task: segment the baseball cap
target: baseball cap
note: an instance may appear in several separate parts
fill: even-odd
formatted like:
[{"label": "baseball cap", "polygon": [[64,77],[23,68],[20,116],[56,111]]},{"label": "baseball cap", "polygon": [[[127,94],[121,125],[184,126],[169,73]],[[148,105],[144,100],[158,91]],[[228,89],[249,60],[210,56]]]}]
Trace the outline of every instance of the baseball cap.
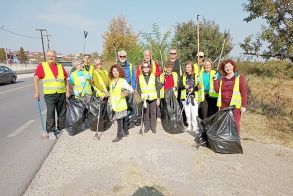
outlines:
[{"label": "baseball cap", "polygon": [[204,58],[204,53],[203,52],[199,52],[198,51],[197,56],[203,56]]}]

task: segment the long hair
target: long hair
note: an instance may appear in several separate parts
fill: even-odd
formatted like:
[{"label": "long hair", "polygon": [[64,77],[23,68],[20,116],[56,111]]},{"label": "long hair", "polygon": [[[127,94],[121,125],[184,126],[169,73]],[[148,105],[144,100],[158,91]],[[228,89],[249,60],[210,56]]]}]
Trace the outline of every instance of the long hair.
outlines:
[{"label": "long hair", "polygon": [[236,63],[231,59],[227,59],[227,60],[222,61],[220,65],[219,70],[221,74],[222,75],[226,75],[226,73],[224,69],[226,64],[230,63],[231,64],[233,65],[233,71],[235,72],[237,69]]},{"label": "long hair", "polygon": [[112,72],[115,67],[117,69],[119,73],[119,77],[121,78],[125,78],[125,72],[123,68],[117,64],[115,64],[111,66],[110,69],[109,73],[109,77],[112,81],[114,78],[113,73]]},{"label": "long hair", "polygon": [[184,75],[187,75],[186,71],[185,70],[185,69],[187,65],[191,65],[192,71],[192,76],[194,76],[194,67],[192,62],[190,61],[189,61],[185,63],[184,70]]},{"label": "long hair", "polygon": [[143,67],[144,64],[147,64],[148,65],[150,70],[149,73],[150,75],[152,72],[152,68],[151,64],[147,61],[143,60],[145,61],[142,61],[142,63],[140,65],[141,74],[144,74]]}]

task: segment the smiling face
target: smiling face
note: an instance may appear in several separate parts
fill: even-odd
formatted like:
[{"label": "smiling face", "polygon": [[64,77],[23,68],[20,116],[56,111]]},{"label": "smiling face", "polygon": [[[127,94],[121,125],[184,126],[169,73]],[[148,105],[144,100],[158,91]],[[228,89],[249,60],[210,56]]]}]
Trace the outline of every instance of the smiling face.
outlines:
[{"label": "smiling face", "polygon": [[227,63],[226,65],[225,63],[224,70],[227,75],[234,73],[234,69],[233,71],[234,67],[231,63]]},{"label": "smiling face", "polygon": [[145,51],[144,54],[144,60],[148,62],[150,62],[151,58],[151,52],[149,51]]},{"label": "smiling face", "polygon": [[204,63],[204,71],[209,72],[211,71],[212,66],[211,62],[207,61]]},{"label": "smiling face", "polygon": [[165,66],[165,71],[168,75],[169,74],[172,72],[172,66],[168,65],[169,66]]},{"label": "smiling face", "polygon": [[189,63],[185,65],[185,71],[187,74],[191,74],[192,72],[192,65]]},{"label": "smiling face", "polygon": [[102,63],[100,59],[96,59],[94,62],[95,68],[97,69],[101,69],[102,67]]},{"label": "smiling face", "polygon": [[150,71],[150,67],[148,63],[143,63],[142,66],[143,73],[148,74],[149,74]]},{"label": "smiling face", "polygon": [[119,72],[117,68],[113,68],[112,71],[112,75],[113,73],[114,78],[119,78]]},{"label": "smiling face", "polygon": [[47,54],[47,61],[49,64],[53,64],[56,63],[56,53],[52,51],[48,51]]}]

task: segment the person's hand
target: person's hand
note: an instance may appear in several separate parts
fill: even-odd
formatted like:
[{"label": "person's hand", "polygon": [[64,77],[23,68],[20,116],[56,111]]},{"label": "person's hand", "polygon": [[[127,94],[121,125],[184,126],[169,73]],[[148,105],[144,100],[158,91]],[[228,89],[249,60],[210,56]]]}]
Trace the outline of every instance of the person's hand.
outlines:
[{"label": "person's hand", "polygon": [[185,88],[185,89],[189,89],[190,87],[190,85],[186,85]]},{"label": "person's hand", "polygon": [[175,90],[178,88],[174,87],[172,89],[173,91],[177,91]]},{"label": "person's hand", "polygon": [[102,96],[101,97],[102,100],[105,98],[109,97],[109,93],[108,92],[106,93]]},{"label": "person's hand", "polygon": [[217,80],[218,78],[216,73],[213,77],[213,80]]},{"label": "person's hand", "polygon": [[246,112],[246,108],[245,107],[241,107],[240,111],[241,109],[241,113],[242,113]]},{"label": "person's hand", "polygon": [[143,107],[146,108],[147,108],[147,103],[145,99],[143,102]]},{"label": "person's hand", "polygon": [[159,106],[160,105],[160,101],[159,97],[156,101],[156,105]]},{"label": "person's hand", "polygon": [[128,96],[128,93],[125,91],[124,90],[121,94],[122,97],[124,97]]},{"label": "person's hand", "polygon": [[39,98],[39,92],[35,92],[34,94],[34,98],[38,100]]},{"label": "person's hand", "polygon": [[69,91],[66,92],[66,96],[68,99],[71,95]]}]

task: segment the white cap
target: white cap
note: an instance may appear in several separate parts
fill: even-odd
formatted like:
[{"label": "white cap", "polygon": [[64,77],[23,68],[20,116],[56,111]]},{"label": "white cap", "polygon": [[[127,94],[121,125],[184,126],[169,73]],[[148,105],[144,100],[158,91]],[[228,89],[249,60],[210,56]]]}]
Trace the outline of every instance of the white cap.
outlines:
[{"label": "white cap", "polygon": [[203,56],[204,58],[204,53],[203,52],[199,52],[198,51],[197,56]]}]

